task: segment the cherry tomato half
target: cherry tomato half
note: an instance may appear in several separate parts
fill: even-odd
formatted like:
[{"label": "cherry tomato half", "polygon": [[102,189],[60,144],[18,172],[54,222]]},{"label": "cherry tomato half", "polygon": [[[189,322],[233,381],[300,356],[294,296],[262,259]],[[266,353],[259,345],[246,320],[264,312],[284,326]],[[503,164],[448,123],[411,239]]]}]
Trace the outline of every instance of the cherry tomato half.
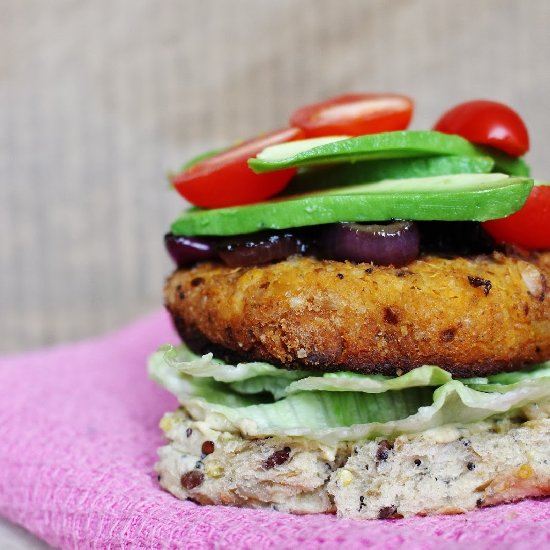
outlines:
[{"label": "cherry tomato half", "polygon": [[348,94],[303,107],[294,112],[290,119],[290,124],[304,130],[306,137],[318,137],[330,135],[343,135],[356,136],[381,132],[402,130],[407,128],[411,119],[413,111],[413,101],[407,97],[395,94]]},{"label": "cherry tomato half", "polygon": [[256,174],[248,167],[247,160],[269,146],[303,138],[304,132],[297,128],[287,128],[265,134],[224,150],[196,163],[172,178],[172,184],[179,193],[192,204],[204,208],[217,208],[248,204],[264,200],[283,190],[297,169],[290,169],[261,174]]},{"label": "cherry tomato half", "polygon": [[517,212],[505,218],[487,221],[482,224],[484,229],[499,243],[508,243],[531,249],[550,249],[550,185],[536,185],[532,190],[524,206]]},{"label": "cherry tomato half", "polygon": [[488,145],[499,149],[512,156],[517,157],[521,156],[529,150],[529,136],[525,123],[515,111],[506,105],[498,102],[486,100],[474,100],[459,104],[444,114],[434,126],[434,130],[450,134],[457,134],[477,144]]}]

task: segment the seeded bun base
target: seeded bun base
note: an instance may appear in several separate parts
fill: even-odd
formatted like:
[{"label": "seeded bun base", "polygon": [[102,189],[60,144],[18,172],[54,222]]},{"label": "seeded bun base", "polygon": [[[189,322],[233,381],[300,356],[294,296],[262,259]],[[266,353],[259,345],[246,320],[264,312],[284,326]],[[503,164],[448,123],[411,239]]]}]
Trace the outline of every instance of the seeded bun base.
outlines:
[{"label": "seeded bun base", "polygon": [[192,268],[176,270],[165,285],[165,303],[183,340],[198,353],[211,351],[225,360],[263,360],[279,366],[320,371],[344,370],[395,375],[425,364],[437,365],[460,377],[480,376],[518,369],[550,358],[550,251],[523,258],[496,253],[486,256],[448,258],[423,257],[402,268],[295,257],[274,264],[244,268],[230,268],[218,263],[202,263]]},{"label": "seeded bun base", "polygon": [[[159,461],[156,467],[161,487],[182,499],[190,498],[202,504],[219,504],[258,508],[267,508],[299,514],[308,513],[334,512],[335,508],[326,489],[326,485],[331,473],[343,464],[349,455],[346,450],[340,458],[331,449],[325,454],[317,444],[303,440],[298,442],[279,438],[250,440],[228,432],[219,432],[205,427],[203,423],[190,420],[183,411],[166,414],[160,424],[171,442],[159,450]],[[206,448],[205,442],[212,442],[214,451],[207,455],[203,452],[211,449]]]},{"label": "seeded bun base", "polygon": [[182,409],[165,415],[160,424],[170,442],[159,450],[160,459],[156,467],[161,487],[182,499],[192,499],[198,503],[274,509],[298,514],[332,512],[342,517],[360,519],[393,518],[420,515],[459,513],[481,507],[533,497],[550,496],[550,421],[548,411],[534,405],[526,409],[526,417],[519,421],[489,421],[462,427],[445,427],[414,435],[400,436],[393,440],[378,440],[332,448],[312,442],[287,438],[245,439],[237,434],[212,430],[202,422],[193,421]]}]

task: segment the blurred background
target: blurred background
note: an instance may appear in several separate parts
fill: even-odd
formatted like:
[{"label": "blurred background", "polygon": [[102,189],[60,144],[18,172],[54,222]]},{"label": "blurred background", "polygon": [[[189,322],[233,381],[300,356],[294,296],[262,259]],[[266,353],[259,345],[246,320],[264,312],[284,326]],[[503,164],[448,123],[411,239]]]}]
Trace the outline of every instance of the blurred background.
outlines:
[{"label": "blurred background", "polygon": [[531,132],[532,150],[528,157],[538,178],[550,178],[550,1],[544,0],[176,0],[0,0],[0,351],[11,352],[100,334],[160,307],[162,282],[172,267],[163,249],[162,236],[186,203],[168,188],[165,175],[195,154],[286,124],[289,114],[300,105],[350,91],[388,91],[406,93],[416,100],[415,128],[429,128],[444,110],[463,100],[482,97],[506,101],[522,114]]}]

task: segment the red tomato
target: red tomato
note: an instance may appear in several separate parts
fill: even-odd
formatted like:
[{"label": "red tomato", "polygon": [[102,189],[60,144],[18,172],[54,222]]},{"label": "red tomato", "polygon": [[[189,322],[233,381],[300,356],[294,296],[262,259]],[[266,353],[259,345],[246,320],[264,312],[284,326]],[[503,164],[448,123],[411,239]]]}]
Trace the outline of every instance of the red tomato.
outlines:
[{"label": "red tomato", "polygon": [[270,197],[283,190],[297,169],[290,169],[261,174],[256,174],[248,167],[247,160],[269,146],[303,138],[304,132],[297,128],[287,128],[265,134],[224,150],[193,165],[186,170],[172,178],[173,187],[193,205],[205,208],[217,208],[255,203]]},{"label": "red tomato", "polygon": [[333,135],[346,135],[353,136],[406,129],[411,119],[413,110],[413,102],[409,97],[393,94],[348,94],[303,107],[294,112],[290,119],[290,124],[303,129],[307,138]]},{"label": "red tomato", "polygon": [[450,134],[457,134],[477,144],[488,145],[499,149],[512,156],[518,157],[526,153],[529,149],[529,135],[525,124],[521,118],[516,112],[506,105],[498,102],[486,100],[473,100],[458,105],[445,113],[434,126],[434,130]]},{"label": "red tomato", "polygon": [[505,218],[483,222],[483,227],[497,242],[514,244],[529,249],[550,249],[550,186],[544,185],[538,185],[533,188],[524,206],[517,212]]}]

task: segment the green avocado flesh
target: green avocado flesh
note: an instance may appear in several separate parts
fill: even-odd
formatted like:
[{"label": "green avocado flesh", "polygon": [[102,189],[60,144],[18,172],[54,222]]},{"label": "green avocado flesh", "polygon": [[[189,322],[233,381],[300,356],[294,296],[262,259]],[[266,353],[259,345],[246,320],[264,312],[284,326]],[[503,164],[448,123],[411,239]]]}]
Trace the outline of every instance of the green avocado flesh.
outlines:
[{"label": "green avocado flesh", "polygon": [[284,196],[292,195],[336,187],[361,184],[389,179],[417,178],[442,175],[476,173],[490,173],[496,163],[488,156],[471,157],[451,156],[432,156],[426,157],[399,159],[387,159],[339,164],[332,166],[302,168],[283,192]]},{"label": "green avocado flesh", "polygon": [[[434,131],[400,131],[367,135],[351,138],[344,136],[336,136],[295,141],[272,146],[265,149],[254,158],[248,160],[249,165],[255,172],[260,173],[295,167],[301,167],[328,164],[353,163],[360,161],[371,161],[381,159],[405,159],[419,157],[448,156],[465,157],[490,157],[494,163],[494,171],[516,176],[526,177],[530,175],[529,166],[520,158],[515,158],[493,148],[474,145],[462,137]],[[443,173],[460,173],[453,169],[449,172],[417,173],[416,176],[436,175]],[[376,179],[393,177],[384,175]],[[398,177],[410,177],[405,174]],[[476,172],[486,170],[471,170]]]},{"label": "green avocado flesh", "polygon": [[508,155],[493,148],[485,147],[480,147],[480,150],[490,156],[494,162],[494,171],[508,174],[513,176],[528,177],[530,176],[530,168],[522,158],[516,158]]},{"label": "green avocado flesh", "polygon": [[[440,155],[450,155],[471,157],[476,156],[487,156],[481,150],[462,137],[433,131],[400,131],[367,135],[344,139],[335,136],[332,141],[303,150],[308,140],[285,143],[269,147],[263,150],[257,157],[248,160],[248,164],[257,173],[311,165],[369,160],[421,157]],[[313,144],[318,143],[312,139]]]},{"label": "green avocado flesh", "polygon": [[390,180],[332,189],[244,206],[207,210],[194,209],[185,213],[171,225],[171,232],[176,235],[197,236],[224,236],[250,233],[265,229],[282,229],[338,222],[370,222],[396,219],[458,221],[483,221],[505,217],[520,209],[526,200],[534,182],[527,178],[510,177],[505,174],[486,174],[467,174]]}]

